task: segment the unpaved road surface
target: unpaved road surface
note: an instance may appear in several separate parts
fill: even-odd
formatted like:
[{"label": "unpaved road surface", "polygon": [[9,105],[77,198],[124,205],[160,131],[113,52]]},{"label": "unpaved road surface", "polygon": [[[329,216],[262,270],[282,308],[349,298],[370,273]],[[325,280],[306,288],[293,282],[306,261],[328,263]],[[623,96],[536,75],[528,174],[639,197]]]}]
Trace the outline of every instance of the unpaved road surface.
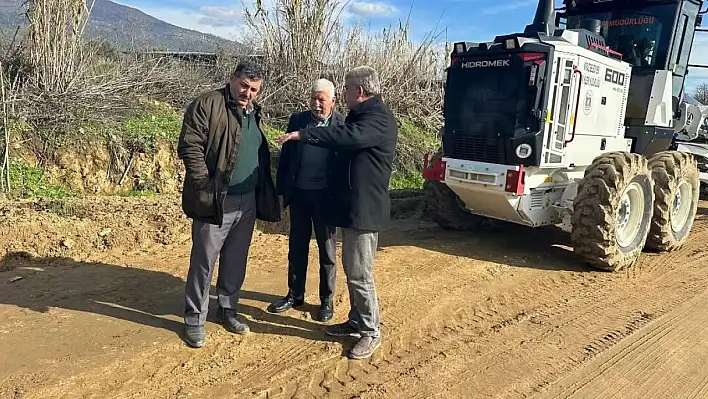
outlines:
[{"label": "unpaved road surface", "polygon": [[[567,235],[555,229],[532,230],[508,225],[489,226],[476,233],[444,232],[414,214],[396,221],[393,229],[382,234],[375,270],[382,315],[384,345],[370,360],[350,361],[342,354],[354,341],[328,338],[311,315],[317,304],[317,267],[311,267],[308,276],[308,308],[277,315],[265,313],[266,306],[286,292],[287,236],[259,232],[254,236],[241,310],[251,325],[251,335],[234,336],[212,321],[207,324],[207,346],[198,350],[187,348],[180,339],[184,284],[189,256],[189,226],[175,202],[148,199],[66,203],[0,203],[0,321],[0,397],[6,398],[312,398],[320,397],[465,398],[577,397],[581,398],[708,397],[708,204],[702,202],[689,244],[675,254],[644,254],[633,269],[618,273],[599,272],[585,267],[567,247]],[[339,269],[334,323],[345,319],[348,307],[344,275]],[[316,260],[314,242],[310,254],[312,266]]]}]

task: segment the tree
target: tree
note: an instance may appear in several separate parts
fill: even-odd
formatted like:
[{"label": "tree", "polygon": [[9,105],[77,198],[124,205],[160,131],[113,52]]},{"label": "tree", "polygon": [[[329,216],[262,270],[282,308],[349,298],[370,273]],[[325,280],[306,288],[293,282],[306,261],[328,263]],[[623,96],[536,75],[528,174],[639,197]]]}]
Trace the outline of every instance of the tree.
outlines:
[{"label": "tree", "polygon": [[694,90],[693,97],[702,104],[708,105],[708,83],[702,83]]}]

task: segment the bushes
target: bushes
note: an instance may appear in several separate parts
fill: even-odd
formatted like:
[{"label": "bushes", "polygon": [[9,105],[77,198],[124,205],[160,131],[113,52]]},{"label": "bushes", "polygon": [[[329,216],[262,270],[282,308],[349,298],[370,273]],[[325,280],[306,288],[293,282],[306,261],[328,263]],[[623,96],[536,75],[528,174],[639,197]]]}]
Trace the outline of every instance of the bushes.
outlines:
[{"label": "bushes", "polygon": [[[106,138],[113,158],[111,168],[129,168],[131,154],[151,151],[159,140],[176,141],[181,125],[181,110],[199,93],[222,86],[238,60],[237,55],[220,52],[214,66],[197,65],[165,58],[150,58],[119,54],[113,47],[99,41],[84,41],[83,30],[90,11],[81,0],[29,0],[27,4],[28,34],[11,44],[6,44],[0,56],[4,114],[8,121],[4,126],[23,125],[29,129],[11,132],[7,129],[0,134],[22,143],[43,163],[56,147],[88,140],[97,134]],[[257,48],[268,74],[260,100],[264,106],[269,142],[283,129],[290,114],[306,109],[311,82],[318,77],[327,77],[342,89],[344,75],[352,67],[365,64],[374,67],[379,73],[385,100],[391,107],[401,124],[393,187],[419,185],[423,154],[437,144],[436,133],[441,123],[443,53],[435,44],[436,38],[433,33],[416,44],[409,37],[408,21],[375,34],[366,33],[360,24],[345,25],[346,4],[340,0],[274,0],[271,6],[256,13],[253,8],[246,13],[246,22],[251,32],[250,42],[260,44]],[[344,102],[339,101],[339,110],[346,113]],[[0,150],[7,148],[2,139]]]},{"label": "bushes", "polygon": [[[346,3],[339,0],[274,0],[272,6],[257,13],[253,10],[247,10],[246,21],[254,35],[254,42],[259,43],[264,62],[270,74],[264,89],[263,98],[272,116],[282,120],[295,110],[306,107],[311,81],[321,77],[330,78],[342,91],[344,76],[349,69],[361,65],[368,65],[376,69],[379,75],[385,100],[399,118],[407,118],[428,129],[434,131],[441,122],[441,107],[443,95],[442,78],[444,54],[436,44],[437,37],[433,31],[419,43],[414,43],[410,38],[410,26],[408,22],[385,29],[380,33],[366,33],[361,24],[354,24],[345,28],[343,15],[346,10]],[[339,111],[345,111],[343,101],[339,101]]]}]

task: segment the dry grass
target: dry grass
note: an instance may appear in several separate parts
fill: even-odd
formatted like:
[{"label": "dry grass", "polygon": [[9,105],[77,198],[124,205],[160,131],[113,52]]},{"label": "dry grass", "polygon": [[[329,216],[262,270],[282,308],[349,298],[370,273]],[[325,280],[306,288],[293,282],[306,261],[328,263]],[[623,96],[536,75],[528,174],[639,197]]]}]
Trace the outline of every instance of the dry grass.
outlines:
[{"label": "dry grass", "polygon": [[89,60],[91,55],[86,53],[86,49],[83,45],[83,34],[94,1],[88,6],[86,0],[29,0],[27,4],[26,18],[28,23],[28,30],[26,38],[30,64],[33,69],[33,77],[37,86],[45,91],[53,93],[63,93],[70,90],[85,73],[90,66]]},{"label": "dry grass", "polygon": [[12,101],[7,95],[12,95],[13,91],[8,91],[6,88],[6,77],[3,69],[0,65],[0,98],[2,101],[2,126],[3,140],[0,146],[2,157],[0,160],[0,192],[11,191],[10,181],[9,164],[10,160],[9,155],[10,139],[7,127],[9,123],[9,115],[8,104]]},{"label": "dry grass", "polygon": [[[401,123],[402,133],[398,147],[396,165],[397,170],[420,169],[423,153],[436,146],[436,135],[442,122],[443,83],[442,76],[445,51],[438,46],[440,34],[434,29],[418,43],[410,38],[411,27],[409,19],[374,34],[368,32],[361,23],[352,22],[345,25],[346,2],[338,0],[275,0],[270,8],[247,10],[246,22],[254,33],[254,42],[259,43],[266,67],[271,72],[261,100],[274,118],[283,123],[291,113],[305,108],[311,81],[321,77],[329,78],[342,89],[345,72],[356,66],[368,65],[376,69],[381,79],[383,96]],[[343,102],[339,102],[340,110],[346,112]]]},{"label": "dry grass", "polygon": [[380,76],[385,99],[399,118],[410,119],[434,131],[441,121],[441,108],[443,93],[441,81],[444,52],[435,44],[440,38],[439,32],[432,31],[417,44],[409,37],[410,27],[409,20],[375,34],[367,33],[362,24],[354,22],[345,27],[344,19],[347,3],[339,0],[275,0],[269,9],[247,10],[246,22],[254,33],[254,42],[260,44],[266,66],[272,72],[267,89],[263,95],[263,100],[278,117],[286,117],[289,112],[305,107],[311,81],[320,77],[328,77],[341,87],[345,73],[355,66],[368,65],[376,69]]}]

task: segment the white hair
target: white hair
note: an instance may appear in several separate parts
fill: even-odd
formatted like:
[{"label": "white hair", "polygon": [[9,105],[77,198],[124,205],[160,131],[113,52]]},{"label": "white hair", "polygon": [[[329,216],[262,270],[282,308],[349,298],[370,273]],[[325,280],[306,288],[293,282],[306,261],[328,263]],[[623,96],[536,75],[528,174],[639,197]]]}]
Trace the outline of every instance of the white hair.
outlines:
[{"label": "white hair", "polygon": [[326,79],[318,79],[313,82],[311,90],[312,93],[319,92],[324,92],[328,93],[333,100],[335,97],[335,86],[330,80]]},{"label": "white hair", "polygon": [[381,90],[380,84],[376,70],[368,66],[360,66],[354,68],[347,73],[345,77],[345,81],[357,87],[361,87],[366,95],[371,96],[380,94]]}]

